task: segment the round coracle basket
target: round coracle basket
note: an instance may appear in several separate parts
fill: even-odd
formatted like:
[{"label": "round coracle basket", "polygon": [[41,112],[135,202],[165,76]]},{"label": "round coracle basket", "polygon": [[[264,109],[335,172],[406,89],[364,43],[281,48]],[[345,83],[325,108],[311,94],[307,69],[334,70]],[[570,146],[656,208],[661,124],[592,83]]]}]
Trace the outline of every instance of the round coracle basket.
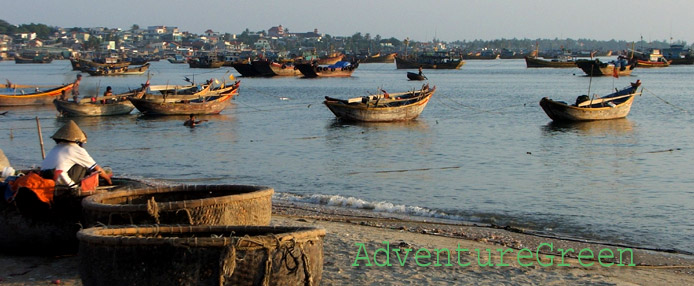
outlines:
[{"label": "round coracle basket", "polygon": [[255,226],[189,226],[155,225],[130,227],[125,226],[113,227],[99,227],[84,229],[77,234],[80,244],[80,258],[79,271],[83,285],[280,285],[319,285],[322,275],[324,229],[312,227]]},{"label": "round coracle basket", "polygon": [[87,226],[104,225],[180,224],[199,225],[255,225],[260,226],[269,225],[271,218],[271,201],[274,190],[268,187],[260,186],[234,185],[183,185],[176,186],[140,189],[123,192],[116,192],[100,194],[88,197],[82,201],[82,205]]},{"label": "round coracle basket", "polygon": [[[76,254],[78,249],[78,242],[76,234],[84,223],[81,204],[85,194],[75,193],[55,195],[53,203],[50,207],[39,201],[35,195],[31,198],[27,196],[26,202],[22,202],[19,198],[10,204],[2,198],[0,201],[0,253],[24,255],[53,255]],[[110,191],[126,191],[132,189],[140,189],[152,187],[152,184],[140,180],[125,178],[112,178],[113,185],[97,187],[96,193],[104,193]],[[32,192],[22,190],[20,196]]]}]

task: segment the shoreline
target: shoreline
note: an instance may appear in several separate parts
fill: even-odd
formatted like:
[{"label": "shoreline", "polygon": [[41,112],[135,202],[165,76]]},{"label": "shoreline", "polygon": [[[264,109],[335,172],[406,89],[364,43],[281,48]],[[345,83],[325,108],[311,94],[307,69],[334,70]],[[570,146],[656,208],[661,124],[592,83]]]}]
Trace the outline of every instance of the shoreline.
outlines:
[{"label": "shoreline", "polygon": [[[542,258],[515,259],[519,249],[526,248],[533,250],[543,243],[552,243],[555,249],[617,249],[613,246],[541,237],[485,226],[449,224],[445,223],[395,218],[372,212],[336,209],[322,206],[278,201],[273,201],[272,225],[297,226],[317,226],[325,228],[327,233],[324,239],[324,266],[322,280],[322,285],[339,285],[348,282],[361,285],[420,285],[449,283],[462,284],[496,284],[500,282],[511,284],[592,284],[601,283],[621,285],[694,284],[694,256],[633,249],[633,266],[615,266],[605,267],[598,265],[598,260],[579,260],[577,255],[568,254],[561,260],[561,253],[547,251],[545,246],[539,253]],[[0,276],[0,285],[82,285],[78,272],[79,256],[47,257],[13,256],[0,255],[0,265],[4,270]],[[453,253],[449,264],[441,260],[440,266],[435,263],[435,249],[448,249]],[[431,256],[415,260],[415,252],[421,249],[431,250]],[[377,249],[386,247],[383,241],[388,241],[390,255],[388,261],[384,252],[374,253]],[[397,250],[413,249],[409,258],[404,259]],[[482,251],[454,252],[458,248],[477,249]],[[581,263],[595,262],[591,267],[581,267]],[[511,250],[510,254],[501,254],[497,249]],[[546,267],[540,264],[548,265],[553,254],[554,260],[553,265]],[[561,261],[570,266],[560,266]],[[492,262],[497,265],[488,266]]]}]

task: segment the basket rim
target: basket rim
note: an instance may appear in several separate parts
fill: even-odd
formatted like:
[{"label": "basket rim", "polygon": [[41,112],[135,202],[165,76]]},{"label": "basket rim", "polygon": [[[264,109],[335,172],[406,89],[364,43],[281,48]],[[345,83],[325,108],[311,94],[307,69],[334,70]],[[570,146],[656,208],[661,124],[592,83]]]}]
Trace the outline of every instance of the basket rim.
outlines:
[{"label": "basket rim", "polygon": [[234,188],[247,188],[250,190],[244,193],[199,199],[168,202],[157,202],[157,207],[164,211],[183,208],[198,207],[232,202],[249,200],[266,197],[271,198],[274,193],[274,189],[266,186],[250,185],[180,185],[176,186],[168,186],[149,188],[144,188],[102,193],[86,197],[82,201],[82,206],[85,211],[122,212],[147,211],[147,204],[129,204],[125,205],[109,204],[102,203],[103,200],[119,197],[123,197],[174,192],[188,192],[192,191],[197,192],[209,191],[209,188],[221,188],[225,187]]},{"label": "basket rim", "polygon": [[[193,246],[221,247],[233,245],[238,249],[245,249],[266,248],[270,245],[276,245],[286,243],[306,241],[324,237],[326,233],[325,228],[313,226],[221,226],[199,225],[139,225],[135,226],[93,227],[80,230],[76,235],[81,244],[85,243],[102,245],[125,246],[141,246],[170,245]],[[154,237],[138,237],[137,234],[178,233],[194,233],[197,232],[236,232],[240,234],[227,237],[195,237],[191,238],[173,237],[160,238]],[[247,232],[260,232],[269,232],[268,234],[248,236],[242,233]]]}]

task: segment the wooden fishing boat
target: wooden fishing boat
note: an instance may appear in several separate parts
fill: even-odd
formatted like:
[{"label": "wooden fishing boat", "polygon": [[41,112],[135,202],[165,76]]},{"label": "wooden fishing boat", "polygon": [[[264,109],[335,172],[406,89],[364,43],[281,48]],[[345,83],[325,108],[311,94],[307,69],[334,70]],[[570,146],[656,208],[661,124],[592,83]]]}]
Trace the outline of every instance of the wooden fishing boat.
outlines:
[{"label": "wooden fishing boat", "polygon": [[232,67],[238,71],[241,75],[241,76],[248,77],[254,77],[262,75],[253,67],[253,65],[248,61],[237,61],[239,62],[234,62],[232,63]]},{"label": "wooden fishing boat", "polygon": [[321,57],[317,59],[318,63],[318,65],[333,65],[343,60],[344,55],[341,53],[333,53],[333,54],[323,57]]},{"label": "wooden fishing boat", "polygon": [[644,60],[637,60],[636,62],[638,67],[645,68],[656,68],[667,67],[671,64],[671,60],[664,60],[664,57],[663,60],[656,61]]},{"label": "wooden fishing boat", "polygon": [[188,62],[190,68],[220,68],[224,63],[225,62],[219,60],[212,56],[205,56],[201,57],[197,57],[189,59]]},{"label": "wooden fishing boat", "polygon": [[67,100],[63,100],[55,99],[53,102],[61,116],[107,116],[128,114],[136,107],[126,98],[135,95],[134,91],[129,93],[121,94],[110,96],[97,97],[93,99],[88,98],[82,99],[78,102]]},{"label": "wooden fishing boat", "polygon": [[525,59],[527,68],[572,68],[576,67],[576,62],[572,59],[560,59],[546,60],[535,57],[526,56]]},{"label": "wooden fishing boat", "polygon": [[347,77],[351,76],[354,71],[359,67],[359,63],[352,63],[344,61],[340,61],[333,65],[323,66],[321,65],[305,63],[296,64],[296,68],[302,73],[304,77],[308,78],[323,77]]},{"label": "wooden fishing boat", "polygon": [[222,225],[253,225],[262,226],[269,225],[271,220],[273,189],[268,187],[243,185],[183,185],[104,193],[88,197],[82,203],[86,226],[136,224],[136,225],[151,224]]},{"label": "wooden fishing boat", "polygon": [[48,56],[42,55],[38,55],[34,57],[27,58],[17,55],[15,55],[15,63],[20,64],[42,64],[51,63],[53,59]]},{"label": "wooden fishing boat", "polygon": [[395,57],[398,53],[391,53],[383,55],[379,53],[376,54],[371,56],[368,56],[360,61],[360,63],[392,63],[395,61]]},{"label": "wooden fishing boat", "polygon": [[353,98],[347,100],[331,98],[326,96],[324,103],[336,116],[339,119],[347,121],[372,122],[383,122],[411,120],[419,116],[426,106],[431,96],[435,93],[436,87],[430,89],[427,83],[419,90],[390,94],[385,93]]},{"label": "wooden fishing boat", "polygon": [[123,75],[141,75],[145,73],[150,67],[150,63],[146,63],[141,66],[130,67],[132,66],[127,66],[115,68],[91,68],[84,70],[92,76],[100,76]]},{"label": "wooden fishing boat", "polygon": [[54,201],[50,209],[43,212],[35,212],[31,209],[24,209],[18,202],[9,203],[4,199],[0,200],[0,252],[4,253],[24,255],[46,255],[73,254],[77,253],[78,245],[76,234],[84,223],[82,216],[81,200],[90,194],[121,190],[140,189],[153,186],[142,181],[125,178],[112,178],[113,185],[97,187],[95,192],[84,193],[78,192],[54,197]]},{"label": "wooden fishing boat", "polygon": [[424,69],[460,69],[465,63],[462,57],[446,52],[438,52],[434,53],[420,54],[413,57],[395,56],[396,69],[416,69],[420,67]]},{"label": "wooden fishing boat", "polygon": [[588,95],[579,96],[575,104],[571,105],[560,101],[555,101],[545,97],[540,101],[540,105],[548,116],[555,121],[588,121],[614,119],[626,117],[630,111],[635,96],[642,94],[636,91],[642,82],[638,81],[630,85],[630,86],[603,97],[590,98]]},{"label": "wooden fishing boat", "polygon": [[73,69],[74,70],[78,70],[87,72],[88,69],[104,69],[108,68],[113,69],[118,68],[130,66],[130,62],[113,59],[108,60],[103,63],[97,62],[90,60],[78,59],[72,58],[70,59]]},{"label": "wooden fishing boat", "polygon": [[187,62],[187,59],[181,55],[177,55],[179,54],[175,55],[174,56],[167,59],[170,63],[177,64],[182,64]]},{"label": "wooden fishing boat", "polygon": [[281,63],[273,61],[260,60],[251,62],[253,67],[257,72],[259,76],[271,77],[274,76],[298,76],[302,74],[293,64],[289,62],[285,63]]},{"label": "wooden fishing boat", "polygon": [[407,72],[407,78],[410,80],[419,80],[417,81],[426,80],[427,78],[427,77],[418,73],[411,72]]},{"label": "wooden fishing boat", "polygon": [[200,94],[199,98],[189,99],[182,99],[179,97],[164,97],[160,96],[155,99],[148,98],[141,96],[130,97],[128,98],[141,113],[147,115],[186,115],[193,114],[197,115],[210,114],[217,114],[224,110],[230,103],[230,101],[238,92],[238,88],[234,89],[222,94],[210,93],[208,85],[208,92]]},{"label": "wooden fishing boat", "polygon": [[589,76],[612,76],[616,75],[621,76],[627,76],[631,74],[633,70],[636,66],[636,62],[628,63],[625,65],[620,64],[617,68],[617,72],[615,73],[615,63],[606,63],[602,62],[598,59],[593,60],[576,60],[576,66],[585,72]]},{"label": "wooden fishing boat", "polygon": [[12,88],[7,91],[0,90],[0,106],[15,106],[38,105],[42,105],[51,104],[53,100],[64,92],[67,93],[73,88],[73,83],[65,85],[51,88],[41,92],[39,87],[30,87],[34,90],[30,92],[26,92],[18,85],[11,85]]},{"label": "wooden fishing boat", "polygon": [[77,234],[80,244],[80,254],[79,275],[84,286],[99,285],[265,285],[271,286],[288,285],[320,285],[323,268],[323,240],[326,233],[324,229],[312,227],[268,226],[187,226],[158,225],[156,226],[134,226],[100,227],[84,229]]}]

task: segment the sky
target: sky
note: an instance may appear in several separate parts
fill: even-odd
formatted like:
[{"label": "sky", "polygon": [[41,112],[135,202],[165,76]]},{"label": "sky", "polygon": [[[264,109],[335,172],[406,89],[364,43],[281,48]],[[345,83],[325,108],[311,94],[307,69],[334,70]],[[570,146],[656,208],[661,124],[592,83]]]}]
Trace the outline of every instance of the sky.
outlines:
[{"label": "sky", "polygon": [[291,32],[307,32],[315,30],[333,36],[350,36],[358,32],[384,38],[410,39],[416,41],[431,41],[434,37],[447,42],[459,40],[489,40],[505,38],[551,39],[558,38],[639,41],[642,36],[644,41],[685,41],[689,44],[694,43],[694,1],[690,0],[482,0],[349,0],[345,1],[323,0],[290,0],[280,1],[258,0],[110,0],[9,0],[1,6],[0,19],[15,25],[37,23],[66,28],[77,27],[100,27],[130,29],[134,23],[143,28],[162,25],[177,27],[182,31],[200,34],[209,29],[223,33],[239,34],[247,28],[252,31],[266,30],[280,24]]}]

